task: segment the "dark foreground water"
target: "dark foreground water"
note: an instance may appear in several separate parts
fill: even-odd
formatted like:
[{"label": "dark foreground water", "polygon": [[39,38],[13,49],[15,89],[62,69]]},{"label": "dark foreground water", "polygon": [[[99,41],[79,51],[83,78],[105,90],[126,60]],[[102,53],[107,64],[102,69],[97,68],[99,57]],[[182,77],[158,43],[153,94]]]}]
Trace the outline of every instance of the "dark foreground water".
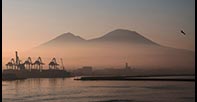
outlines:
[{"label": "dark foreground water", "polygon": [[12,81],[2,81],[2,90],[3,102],[195,102],[195,82],[176,82],[170,81],[172,82],[164,81],[165,82],[157,81],[76,81],[71,78],[64,78],[66,79],[58,78],[54,79],[42,78],[35,79],[31,79]]}]

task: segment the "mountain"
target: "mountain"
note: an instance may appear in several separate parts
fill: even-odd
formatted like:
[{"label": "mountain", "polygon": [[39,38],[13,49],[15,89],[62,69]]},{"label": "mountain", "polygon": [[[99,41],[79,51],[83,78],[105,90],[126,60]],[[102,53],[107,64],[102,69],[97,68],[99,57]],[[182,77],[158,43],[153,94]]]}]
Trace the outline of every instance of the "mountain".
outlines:
[{"label": "mountain", "polygon": [[[87,65],[93,66],[99,68],[103,68],[111,66],[112,67],[116,67],[120,68],[125,61],[138,68],[150,68],[157,69],[161,68],[166,70],[170,72],[174,71],[187,73],[191,72],[192,73],[195,69],[195,52],[187,50],[166,47],[155,42],[143,36],[136,32],[123,29],[118,29],[108,33],[103,36],[96,38],[88,40],[82,38],[71,33],[65,33],[31,50],[32,53],[28,52],[27,55],[41,56],[44,58],[53,58],[51,57],[63,58],[67,62],[67,66],[71,67],[74,66],[78,67],[78,68],[82,66]],[[51,59],[45,59],[46,61]]]},{"label": "mountain", "polygon": [[67,43],[76,43],[83,42],[87,41],[79,36],[76,36],[73,34],[69,32],[67,33],[61,34],[61,35],[45,43],[40,45],[39,47],[46,47],[47,45],[47,47],[59,45],[63,45]]},{"label": "mountain", "polygon": [[155,45],[160,45],[148,39],[134,31],[127,30],[123,29],[118,29],[113,31],[112,31],[108,33],[103,36],[98,38],[92,39],[89,41],[96,42],[109,42],[128,43],[142,44]]},{"label": "mountain", "polygon": [[39,48],[43,47],[47,47],[60,45],[63,46],[61,45],[66,45],[71,43],[76,44],[81,44],[85,42],[88,43],[105,43],[105,44],[109,42],[114,43],[120,43],[135,44],[152,45],[160,46],[160,45],[148,39],[134,31],[131,31],[123,29],[119,29],[112,31],[108,33],[103,36],[96,38],[88,40],[84,39],[79,36],[77,36],[69,32],[67,33],[62,34],[59,36],[45,43],[40,45]]}]

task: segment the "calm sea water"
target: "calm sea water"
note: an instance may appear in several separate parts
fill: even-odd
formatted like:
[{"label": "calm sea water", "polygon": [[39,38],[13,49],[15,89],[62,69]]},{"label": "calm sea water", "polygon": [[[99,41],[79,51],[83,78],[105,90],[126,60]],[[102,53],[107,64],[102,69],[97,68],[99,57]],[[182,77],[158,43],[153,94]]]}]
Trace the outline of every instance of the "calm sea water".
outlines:
[{"label": "calm sea water", "polygon": [[11,81],[2,81],[2,90],[3,102],[195,102],[195,82],[170,82],[166,81],[162,82],[158,81],[78,81],[72,80],[75,78],[63,78],[65,79],[59,78],[52,79],[44,78],[36,78],[32,79],[21,80]]}]

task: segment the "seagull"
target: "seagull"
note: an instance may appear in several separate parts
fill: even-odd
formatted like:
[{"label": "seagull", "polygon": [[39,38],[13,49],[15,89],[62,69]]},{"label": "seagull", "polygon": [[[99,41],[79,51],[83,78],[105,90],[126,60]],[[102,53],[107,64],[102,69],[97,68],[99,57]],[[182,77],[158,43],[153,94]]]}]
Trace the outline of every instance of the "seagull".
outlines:
[{"label": "seagull", "polygon": [[182,29],[181,32],[183,35],[187,35],[186,34]]}]

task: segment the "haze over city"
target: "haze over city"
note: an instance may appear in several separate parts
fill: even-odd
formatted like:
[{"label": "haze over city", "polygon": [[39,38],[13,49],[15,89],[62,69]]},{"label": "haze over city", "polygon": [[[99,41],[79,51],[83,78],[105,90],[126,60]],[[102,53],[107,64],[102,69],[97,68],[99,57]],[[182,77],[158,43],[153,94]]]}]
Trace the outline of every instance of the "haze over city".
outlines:
[{"label": "haze over city", "polygon": [[3,4],[2,17],[2,83],[2,101],[9,102],[96,102],[195,102],[195,0],[2,0]]},{"label": "haze over city", "polygon": [[[127,61],[136,67],[140,67],[144,66],[148,67],[168,66],[177,68],[180,67],[188,67],[194,71],[194,57],[195,27],[194,11],[195,4],[195,0],[164,0],[126,0],[122,1],[118,0],[108,0],[104,1],[92,0],[85,0],[81,1],[75,0],[60,0],[56,1],[52,0],[22,0],[18,1],[14,0],[3,0],[3,66],[14,56],[14,52],[18,51],[21,58],[24,60],[29,56],[35,59],[40,56],[48,63],[52,57],[62,57],[68,66],[69,67],[77,67],[85,65],[91,65],[99,67],[101,66],[106,67],[120,67]],[[68,45],[63,44],[62,46],[58,43],[55,44],[56,50],[52,50],[53,48],[41,51],[38,53],[29,53],[35,50],[34,48],[38,47],[48,42],[57,37],[71,33],[74,37],[77,36],[85,40],[99,39],[111,32],[118,30],[118,29],[123,30],[120,34],[125,33],[124,30],[133,31],[142,36],[142,37],[135,37],[138,39],[144,39],[143,37],[157,44],[162,46],[188,50],[190,54],[188,52],[180,51],[179,55],[173,55],[176,51],[161,50],[161,48],[147,48],[149,50],[145,52],[146,47],[142,47],[136,46],[134,39],[130,39],[126,36],[122,35],[123,38],[128,38],[122,40],[131,41],[129,45],[122,45],[118,46],[111,44],[112,50],[108,49],[107,44],[105,44],[97,48],[87,45],[78,45],[74,44]],[[181,34],[181,29],[187,34],[185,35]],[[65,37],[64,41],[73,40]],[[99,59],[104,62],[99,63]],[[58,49],[59,45],[62,49]],[[149,63],[146,61],[150,59]],[[182,58],[186,55],[185,59]],[[145,54],[149,51],[149,54]],[[153,61],[159,61],[156,63]],[[113,36],[111,36],[113,40]],[[108,52],[104,51],[108,50]]]}]

